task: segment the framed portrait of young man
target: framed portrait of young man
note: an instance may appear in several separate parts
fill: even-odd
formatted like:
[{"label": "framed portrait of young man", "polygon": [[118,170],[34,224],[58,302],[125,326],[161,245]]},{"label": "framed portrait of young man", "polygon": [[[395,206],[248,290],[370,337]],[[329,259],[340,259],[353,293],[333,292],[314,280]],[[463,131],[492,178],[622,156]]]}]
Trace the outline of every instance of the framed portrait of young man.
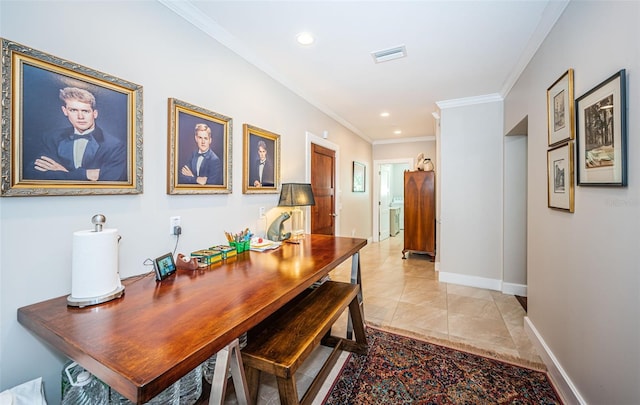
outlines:
[{"label": "framed portrait of young man", "polygon": [[280,182],[280,135],[271,132],[248,124],[243,124],[244,143],[243,164],[243,193],[247,194],[270,193],[278,193]]},{"label": "framed portrait of young man", "polygon": [[95,194],[137,194],[142,192],[142,87],[138,85],[2,38],[2,122],[2,143],[7,146],[2,152],[2,196],[90,195]]},{"label": "framed portrait of young man", "polygon": [[174,98],[169,98],[168,177],[167,194],[227,194],[232,192],[231,174],[232,162],[231,148],[232,118],[223,115]]}]

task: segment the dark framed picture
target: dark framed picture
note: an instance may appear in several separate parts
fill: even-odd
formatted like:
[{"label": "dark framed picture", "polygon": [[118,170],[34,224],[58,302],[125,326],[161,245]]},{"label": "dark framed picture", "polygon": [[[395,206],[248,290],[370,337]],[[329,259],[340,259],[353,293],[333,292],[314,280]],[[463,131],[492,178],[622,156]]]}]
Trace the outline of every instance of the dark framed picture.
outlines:
[{"label": "dark framed picture", "polygon": [[0,195],[5,196],[92,195],[109,194],[137,194],[142,192],[142,87],[104,73],[67,61],[2,38],[2,147]]},{"label": "dark framed picture", "polygon": [[548,189],[548,207],[574,213],[574,165],[573,158],[574,154],[573,141],[550,149],[547,153]]},{"label": "dark framed picture", "polygon": [[227,194],[232,192],[232,151],[231,147],[232,119],[223,115],[170,97],[169,101],[168,162],[168,181],[167,194]]},{"label": "dark framed picture", "polygon": [[548,131],[548,145],[551,146],[560,144],[575,138],[574,101],[574,83],[573,79],[574,73],[573,69],[568,69],[547,91],[547,109]]},{"label": "dark framed picture", "polygon": [[268,131],[248,124],[243,124],[244,145],[243,162],[243,193],[247,194],[270,193],[277,193],[280,186],[280,135]]},{"label": "dark framed picture", "polygon": [[353,192],[365,192],[366,168],[365,164],[355,161],[353,163]]},{"label": "dark framed picture", "polygon": [[627,186],[627,135],[626,92],[626,71],[622,69],[576,100],[577,122],[577,184],[581,186]]}]

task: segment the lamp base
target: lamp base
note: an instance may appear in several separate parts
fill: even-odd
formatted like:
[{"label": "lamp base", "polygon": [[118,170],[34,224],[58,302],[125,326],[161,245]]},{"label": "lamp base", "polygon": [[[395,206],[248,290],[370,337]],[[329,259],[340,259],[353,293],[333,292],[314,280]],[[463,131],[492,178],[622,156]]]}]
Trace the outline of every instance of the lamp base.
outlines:
[{"label": "lamp base", "polygon": [[291,220],[292,218],[291,227],[291,233],[293,239],[298,239],[302,237],[305,233],[304,228],[304,214],[302,210],[298,207],[294,207],[294,208],[291,212]]}]

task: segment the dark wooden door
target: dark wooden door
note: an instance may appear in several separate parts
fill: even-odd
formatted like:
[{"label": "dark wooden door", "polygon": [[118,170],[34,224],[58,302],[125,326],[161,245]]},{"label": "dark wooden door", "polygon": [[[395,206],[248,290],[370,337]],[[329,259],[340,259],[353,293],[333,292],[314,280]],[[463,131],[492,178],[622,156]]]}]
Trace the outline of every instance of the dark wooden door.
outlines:
[{"label": "dark wooden door", "polygon": [[335,151],[312,143],[311,156],[311,182],[316,205],[311,207],[311,234],[318,234],[335,235]]}]

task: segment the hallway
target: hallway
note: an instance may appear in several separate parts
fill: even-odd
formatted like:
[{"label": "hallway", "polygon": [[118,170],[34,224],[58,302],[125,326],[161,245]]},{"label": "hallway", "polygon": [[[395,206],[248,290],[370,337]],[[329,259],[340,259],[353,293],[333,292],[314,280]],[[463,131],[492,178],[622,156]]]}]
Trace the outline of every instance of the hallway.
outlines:
[{"label": "hallway", "polygon": [[[415,335],[439,339],[464,347],[468,346],[496,353],[508,359],[512,357],[525,362],[542,363],[523,328],[523,319],[526,314],[516,297],[495,291],[438,282],[433,263],[427,255],[407,254],[408,259],[402,260],[403,239],[403,232],[378,243],[370,243],[361,250],[361,267],[365,317],[368,324]],[[351,265],[349,260],[334,270],[331,274],[333,280],[349,281]]]}]

